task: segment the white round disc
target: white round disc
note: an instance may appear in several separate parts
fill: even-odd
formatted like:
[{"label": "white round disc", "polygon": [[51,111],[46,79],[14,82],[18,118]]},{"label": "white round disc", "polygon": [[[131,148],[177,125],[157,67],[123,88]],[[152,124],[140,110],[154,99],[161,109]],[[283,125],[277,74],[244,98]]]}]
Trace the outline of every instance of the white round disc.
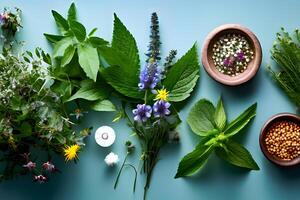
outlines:
[{"label": "white round disc", "polygon": [[116,138],[115,130],[108,126],[101,126],[103,127],[99,127],[96,131],[95,136],[96,143],[102,147],[107,147],[111,146],[114,142]]}]

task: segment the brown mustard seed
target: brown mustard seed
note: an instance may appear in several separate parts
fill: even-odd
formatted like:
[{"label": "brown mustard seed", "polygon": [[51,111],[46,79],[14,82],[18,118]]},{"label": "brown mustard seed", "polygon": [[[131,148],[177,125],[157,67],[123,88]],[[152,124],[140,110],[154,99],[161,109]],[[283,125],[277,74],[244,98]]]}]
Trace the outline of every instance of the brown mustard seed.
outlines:
[{"label": "brown mustard seed", "polygon": [[265,138],[265,142],[268,152],[272,154],[274,156],[280,159],[287,160],[291,160],[297,158],[300,154],[300,126],[297,124],[293,122],[285,121],[281,121],[273,124],[268,130]]}]

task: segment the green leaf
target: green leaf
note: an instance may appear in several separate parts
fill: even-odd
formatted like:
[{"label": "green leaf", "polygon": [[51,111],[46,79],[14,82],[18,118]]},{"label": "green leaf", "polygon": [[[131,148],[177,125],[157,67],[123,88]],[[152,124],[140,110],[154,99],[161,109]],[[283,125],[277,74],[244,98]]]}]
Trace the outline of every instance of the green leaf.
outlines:
[{"label": "green leaf", "polygon": [[240,115],[228,125],[224,132],[225,135],[227,135],[227,137],[230,137],[236,134],[246,126],[253,117],[255,117],[256,113],[257,103],[255,103],[248,108]]},{"label": "green leaf", "polygon": [[80,89],[72,96],[66,101],[68,102],[77,99],[83,99],[91,101],[100,100],[102,100],[108,97],[108,95],[109,95],[107,90],[99,84],[95,83],[90,80],[86,80],[82,82],[81,85]]},{"label": "green leaf", "polygon": [[83,42],[85,40],[86,36],[86,30],[84,26],[80,23],[76,21],[73,20],[68,23],[70,23],[70,27],[78,41]]},{"label": "green leaf", "polygon": [[63,39],[65,37],[60,35],[55,35],[44,33],[44,35],[49,42],[54,43],[55,43]]},{"label": "green leaf", "polygon": [[97,76],[99,69],[99,64],[100,66],[99,60],[98,53],[96,49],[92,47],[89,43],[84,43],[80,45],[79,44],[78,49],[79,63],[82,68],[88,77],[95,81],[97,80]]},{"label": "green leaf", "polygon": [[216,126],[214,121],[214,117],[215,109],[213,104],[209,101],[205,99],[201,99],[194,105],[189,113],[187,120],[187,122],[194,133],[201,136],[206,136],[216,132]]},{"label": "green leaf", "polygon": [[97,30],[97,28],[93,28],[95,29],[92,29],[90,33],[88,35],[89,37],[93,35]]},{"label": "green leaf", "polygon": [[75,47],[73,46],[69,46],[65,51],[61,61],[61,66],[63,67],[68,64],[69,64],[73,57],[75,52]]},{"label": "green leaf", "polygon": [[199,77],[199,66],[197,50],[196,45],[192,45],[194,46],[180,59],[172,66],[168,72],[164,81],[163,84],[167,89],[170,93],[169,94],[169,101],[173,101],[177,102],[182,101],[189,97],[195,86]]},{"label": "green leaf", "polygon": [[77,16],[76,12],[76,8],[75,3],[72,3],[68,11],[68,21],[76,20],[76,14]]},{"label": "green leaf", "polygon": [[67,20],[63,17],[57,12],[53,10],[52,9],[52,14],[60,31],[60,32],[64,34],[69,30],[69,26]]},{"label": "green leaf", "polygon": [[116,111],[116,108],[114,104],[110,101],[106,99],[104,100],[99,100],[91,106],[92,109],[96,111]]},{"label": "green leaf", "polygon": [[216,153],[219,157],[236,166],[245,168],[253,170],[259,170],[259,168],[257,164],[251,155],[246,148],[245,148],[241,145],[231,140],[229,140],[225,145],[225,147],[224,148],[218,147],[220,148],[216,148]]},{"label": "green leaf", "polygon": [[184,176],[188,176],[193,174],[203,167],[209,157],[209,156],[214,149],[214,146],[212,145],[209,146],[203,145],[208,141],[204,139],[199,143],[193,151],[188,154],[180,161],[175,178],[183,177]]},{"label": "green leaf", "polygon": [[103,76],[112,87],[120,93],[127,97],[138,99],[143,98],[143,94],[138,89],[140,64],[137,46],[134,38],[117,16],[115,13],[112,47],[100,47],[99,50],[101,54],[106,61],[110,66],[103,70]]},{"label": "green leaf", "polygon": [[53,56],[54,58],[61,57],[64,55],[65,51],[69,46],[73,45],[73,39],[70,37],[65,37],[65,38],[61,40],[54,45]]},{"label": "green leaf", "polygon": [[89,41],[93,46],[94,47],[96,48],[101,46],[105,46],[109,44],[110,43],[105,40],[101,38],[97,37],[91,37],[88,39]]},{"label": "green leaf", "polygon": [[220,98],[217,105],[214,116],[215,123],[220,131],[221,131],[225,128],[226,124],[226,114],[223,106],[222,99],[223,98]]}]

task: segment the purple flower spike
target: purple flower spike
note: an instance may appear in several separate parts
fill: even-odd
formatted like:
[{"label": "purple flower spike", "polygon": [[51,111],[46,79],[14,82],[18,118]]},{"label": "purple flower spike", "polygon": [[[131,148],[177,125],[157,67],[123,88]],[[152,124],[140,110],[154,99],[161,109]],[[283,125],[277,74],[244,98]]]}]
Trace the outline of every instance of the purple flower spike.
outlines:
[{"label": "purple flower spike", "polygon": [[55,172],[56,171],[56,167],[49,161],[48,161],[42,165],[43,169],[50,172]]},{"label": "purple flower spike", "polygon": [[162,70],[158,67],[158,66],[157,62],[153,62],[151,63],[147,63],[146,67],[142,70],[141,71],[139,78],[140,78],[140,82],[138,85],[138,87],[142,90],[150,89],[154,89],[156,86],[159,81],[160,83]]},{"label": "purple flower spike", "polygon": [[152,117],[151,116],[152,110],[151,106],[144,104],[138,104],[136,109],[135,109],[132,111],[134,115],[134,121],[142,122],[146,122],[148,118]]},{"label": "purple flower spike", "polygon": [[237,57],[239,61],[241,61],[245,59],[245,55],[243,51],[241,51],[237,53]]},{"label": "purple flower spike", "polygon": [[235,60],[234,56],[230,56],[226,58],[225,58],[223,62],[223,64],[227,67],[232,67],[234,65],[235,61]]},{"label": "purple flower spike", "polygon": [[31,161],[30,161],[26,164],[22,166],[30,171],[32,170],[36,167],[36,163],[35,163]]},{"label": "purple flower spike", "polygon": [[171,104],[162,100],[158,100],[160,101],[156,101],[153,106],[153,110],[155,118],[156,117],[163,117],[170,114],[171,113],[169,109],[168,109],[171,105]]},{"label": "purple flower spike", "polygon": [[45,176],[41,175],[35,175],[33,178],[34,181],[39,183],[42,184],[40,183],[44,183],[49,179]]}]

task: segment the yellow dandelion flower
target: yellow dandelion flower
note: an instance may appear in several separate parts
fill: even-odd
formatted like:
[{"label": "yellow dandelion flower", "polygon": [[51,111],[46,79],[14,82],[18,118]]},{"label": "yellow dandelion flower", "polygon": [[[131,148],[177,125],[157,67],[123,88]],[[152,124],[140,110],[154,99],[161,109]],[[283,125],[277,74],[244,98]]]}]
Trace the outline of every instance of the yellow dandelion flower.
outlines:
[{"label": "yellow dandelion flower", "polygon": [[153,100],[160,100],[167,101],[168,99],[169,91],[168,91],[165,89],[159,89],[161,90],[157,90],[157,94],[155,99]]},{"label": "yellow dandelion flower", "polygon": [[66,146],[64,149],[64,155],[66,160],[68,161],[72,160],[79,157],[78,156],[77,154],[80,148],[81,147],[77,144],[69,146]]}]

